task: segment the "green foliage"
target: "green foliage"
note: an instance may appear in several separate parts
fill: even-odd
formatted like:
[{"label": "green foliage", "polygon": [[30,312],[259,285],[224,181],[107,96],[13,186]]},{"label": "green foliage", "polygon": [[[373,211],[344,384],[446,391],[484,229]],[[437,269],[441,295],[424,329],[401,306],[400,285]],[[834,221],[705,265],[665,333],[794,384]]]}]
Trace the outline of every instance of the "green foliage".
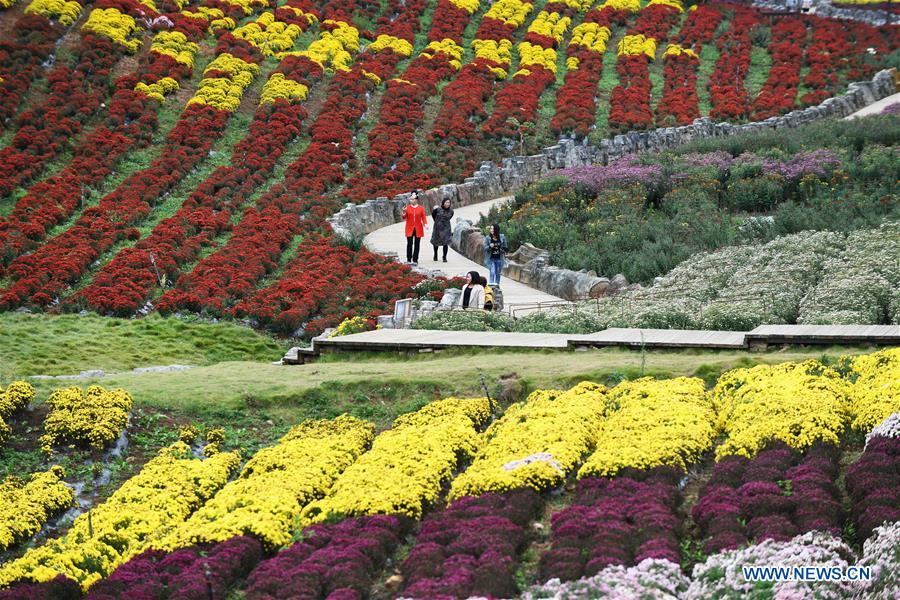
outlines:
[{"label": "green foliage", "polygon": [[474,311],[436,311],[416,321],[412,325],[412,329],[423,329],[465,331],[512,331],[513,325],[512,319],[505,315],[496,312]]}]

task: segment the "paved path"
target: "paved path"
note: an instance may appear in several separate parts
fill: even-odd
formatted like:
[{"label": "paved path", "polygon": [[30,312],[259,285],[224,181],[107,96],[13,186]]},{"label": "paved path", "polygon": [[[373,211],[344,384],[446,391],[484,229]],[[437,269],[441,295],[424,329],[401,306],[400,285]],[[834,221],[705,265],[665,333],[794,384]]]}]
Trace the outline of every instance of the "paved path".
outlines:
[{"label": "paved path", "polygon": [[[430,215],[431,207],[425,206],[429,218],[429,223],[422,241],[419,259],[419,267],[428,270],[441,270],[447,277],[464,276],[469,271],[475,270],[487,277],[487,268],[472,261],[452,249],[448,250],[448,263],[442,263],[440,249],[438,262],[433,261],[433,248],[429,242],[431,234],[431,220]],[[406,241],[404,234],[405,223],[401,222],[377,230],[367,235],[364,240],[365,245],[372,251],[388,254],[396,254],[401,260],[405,259]],[[513,304],[534,304],[540,302],[562,302],[562,299],[529,287],[523,284],[505,277],[500,280],[503,291],[505,310]],[[454,209],[454,227],[456,219],[462,218],[476,223],[482,214],[487,214],[491,207],[506,201],[511,197],[507,196],[484,202]],[[518,316],[528,311],[517,311]]]},{"label": "paved path", "polygon": [[888,106],[896,103],[900,103],[900,92],[882,99],[846,117],[845,120],[853,119],[859,117],[880,113]]},{"label": "paved path", "polygon": [[749,332],[689,330],[632,329],[614,328],[587,335],[448,331],[396,329],[384,329],[333,338],[315,339],[311,348],[291,348],[283,359],[284,364],[297,364],[316,357],[320,352],[349,351],[387,351],[428,352],[455,347],[460,348],[485,346],[514,349],[586,349],[592,347],[617,346],[621,347],[734,349],[763,348],[769,345],[798,344],[870,344],[880,346],[900,346],[900,326],[894,325],[859,326],[847,325],[762,325]]}]

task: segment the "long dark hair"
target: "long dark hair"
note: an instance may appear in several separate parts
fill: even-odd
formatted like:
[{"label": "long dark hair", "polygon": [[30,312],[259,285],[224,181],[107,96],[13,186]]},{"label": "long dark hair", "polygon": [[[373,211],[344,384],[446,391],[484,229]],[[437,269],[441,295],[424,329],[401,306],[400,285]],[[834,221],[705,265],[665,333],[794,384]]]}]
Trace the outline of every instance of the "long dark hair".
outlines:
[{"label": "long dark hair", "polygon": [[499,224],[495,223],[491,225],[491,235],[492,237],[496,237],[498,239],[500,238],[501,232]]},{"label": "long dark hair", "polygon": [[481,279],[481,277],[477,271],[471,271],[467,274],[469,275],[471,279],[471,283],[468,285],[480,285]]}]

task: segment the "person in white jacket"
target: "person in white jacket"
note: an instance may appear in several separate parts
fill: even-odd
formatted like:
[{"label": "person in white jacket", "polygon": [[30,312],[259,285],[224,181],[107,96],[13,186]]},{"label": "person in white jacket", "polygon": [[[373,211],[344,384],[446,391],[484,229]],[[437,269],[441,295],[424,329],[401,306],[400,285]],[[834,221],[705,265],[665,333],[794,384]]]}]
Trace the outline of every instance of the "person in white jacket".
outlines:
[{"label": "person in white jacket", "polygon": [[466,284],[462,289],[456,308],[467,309],[474,309],[483,310],[484,302],[484,289],[480,282],[482,278],[476,271],[472,271],[466,274]]}]

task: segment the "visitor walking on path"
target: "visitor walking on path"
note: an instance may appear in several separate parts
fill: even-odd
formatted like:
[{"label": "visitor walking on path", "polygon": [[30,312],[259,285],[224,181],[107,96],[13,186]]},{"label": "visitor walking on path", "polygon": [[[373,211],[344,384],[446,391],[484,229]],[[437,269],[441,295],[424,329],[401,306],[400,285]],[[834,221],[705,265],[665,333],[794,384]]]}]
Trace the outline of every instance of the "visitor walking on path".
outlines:
[{"label": "visitor walking on path", "polygon": [[500,232],[500,226],[495,223],[490,226],[489,234],[485,236],[483,248],[484,250],[484,260],[489,269],[489,280],[488,282],[491,287],[499,287],[501,271],[505,263],[508,248],[505,235]]},{"label": "visitor walking on path", "polygon": [[443,246],[443,263],[447,262],[448,247],[451,242],[451,220],[454,214],[450,199],[444,199],[440,206],[435,206],[432,212],[433,226],[431,238],[431,242],[434,250],[434,261],[437,262],[438,258],[438,247]]},{"label": "visitor walking on path", "polygon": [[407,262],[417,267],[421,239],[424,235],[425,226],[427,223],[427,219],[424,207],[419,204],[419,192],[416,190],[412,192],[408,205],[403,209],[402,218],[406,221],[405,229],[405,233],[407,241],[407,248],[406,252]]},{"label": "visitor walking on path", "polygon": [[481,277],[477,271],[469,271],[466,276],[466,284],[463,288],[459,298],[459,303],[456,308],[469,309],[482,309],[484,304],[484,289],[481,283]]}]

